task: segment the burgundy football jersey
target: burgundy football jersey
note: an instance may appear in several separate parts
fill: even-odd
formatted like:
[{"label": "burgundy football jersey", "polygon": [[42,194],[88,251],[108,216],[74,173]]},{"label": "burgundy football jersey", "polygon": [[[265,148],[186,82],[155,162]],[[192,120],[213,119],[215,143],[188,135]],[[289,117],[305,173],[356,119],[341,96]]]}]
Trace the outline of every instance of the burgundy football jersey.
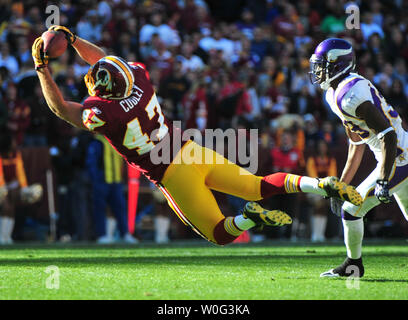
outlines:
[{"label": "burgundy football jersey", "polygon": [[83,124],[90,130],[104,135],[115,149],[131,164],[135,166],[151,180],[154,182],[160,182],[169,164],[168,162],[156,164],[150,159],[150,152],[158,142],[166,138],[166,148],[161,152],[169,152],[169,158],[171,163],[176,152],[173,155],[172,136],[172,128],[165,118],[162,112],[153,88],[144,69],[137,66],[132,66],[132,70],[134,74],[134,84],[132,93],[128,98],[117,100],[109,100],[94,96],[88,97],[83,104],[84,108],[82,115]]}]

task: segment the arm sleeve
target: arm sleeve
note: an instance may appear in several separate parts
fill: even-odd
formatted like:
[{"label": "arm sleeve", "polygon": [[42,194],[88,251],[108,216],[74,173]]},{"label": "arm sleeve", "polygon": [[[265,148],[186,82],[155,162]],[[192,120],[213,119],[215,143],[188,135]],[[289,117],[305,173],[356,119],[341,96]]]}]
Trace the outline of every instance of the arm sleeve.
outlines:
[{"label": "arm sleeve", "polygon": [[351,116],[357,117],[356,112],[357,107],[361,105],[363,102],[368,101],[374,104],[369,85],[369,80],[361,80],[356,83],[344,96],[341,102],[341,109],[348,114],[353,115]]}]

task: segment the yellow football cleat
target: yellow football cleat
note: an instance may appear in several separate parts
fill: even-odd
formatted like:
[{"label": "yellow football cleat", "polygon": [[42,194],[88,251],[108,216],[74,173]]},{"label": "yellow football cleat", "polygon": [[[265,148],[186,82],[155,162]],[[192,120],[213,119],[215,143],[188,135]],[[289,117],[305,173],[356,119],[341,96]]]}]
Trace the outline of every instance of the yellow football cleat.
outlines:
[{"label": "yellow football cleat", "polygon": [[258,203],[254,202],[248,202],[245,206],[243,210],[243,216],[255,222],[257,226],[261,226],[265,225],[270,226],[281,226],[288,225],[292,223],[292,218],[284,212],[279,210],[267,210],[261,207]]},{"label": "yellow football cleat", "polygon": [[358,192],[354,187],[349,185],[344,182],[339,181],[338,177],[327,177],[320,180],[318,186],[326,192],[328,197],[335,197],[340,199],[344,201],[347,201],[357,206],[359,206],[364,202],[361,196]]}]

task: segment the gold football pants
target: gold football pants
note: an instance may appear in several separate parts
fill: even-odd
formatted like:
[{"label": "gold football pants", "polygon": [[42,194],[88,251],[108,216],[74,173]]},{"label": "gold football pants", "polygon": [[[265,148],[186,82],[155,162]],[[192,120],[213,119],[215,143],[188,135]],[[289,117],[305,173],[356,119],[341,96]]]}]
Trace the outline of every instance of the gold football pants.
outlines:
[{"label": "gold football pants", "polygon": [[195,231],[208,240],[215,242],[213,233],[216,225],[225,218],[220,209],[211,191],[214,190],[236,196],[250,201],[254,201],[262,199],[261,192],[261,183],[262,177],[251,174],[250,172],[231,162],[213,150],[203,147],[192,141],[188,141],[183,147],[169,166],[166,171],[159,187],[167,199],[170,206],[181,220],[187,225],[191,226]]}]

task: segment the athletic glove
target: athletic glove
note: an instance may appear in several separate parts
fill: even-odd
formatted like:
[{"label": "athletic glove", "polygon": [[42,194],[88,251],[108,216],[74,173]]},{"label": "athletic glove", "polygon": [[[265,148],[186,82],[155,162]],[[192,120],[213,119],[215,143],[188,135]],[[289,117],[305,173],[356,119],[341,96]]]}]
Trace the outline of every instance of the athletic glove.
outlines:
[{"label": "athletic glove", "polygon": [[76,40],[76,35],[71,31],[67,28],[63,26],[55,25],[49,27],[48,31],[60,31],[64,32],[67,40],[71,46]]},{"label": "athletic glove", "polygon": [[330,205],[332,213],[334,213],[336,216],[341,217],[341,211],[344,201],[340,199],[333,197],[331,197],[330,200]]},{"label": "athletic glove", "polygon": [[22,188],[20,191],[20,195],[21,201],[25,204],[32,204],[37,202],[42,198],[43,194],[43,189],[41,184],[36,183],[27,187]]},{"label": "athletic glove", "polygon": [[39,69],[47,66],[48,62],[48,57],[46,57],[43,51],[43,39],[39,36],[34,42],[32,46],[32,56],[34,61],[35,67],[36,70],[40,70]]},{"label": "athletic glove", "polygon": [[389,194],[389,184],[388,180],[384,179],[380,180],[377,180],[376,186],[375,189],[375,195],[381,203],[390,203],[392,200],[390,195]]}]

